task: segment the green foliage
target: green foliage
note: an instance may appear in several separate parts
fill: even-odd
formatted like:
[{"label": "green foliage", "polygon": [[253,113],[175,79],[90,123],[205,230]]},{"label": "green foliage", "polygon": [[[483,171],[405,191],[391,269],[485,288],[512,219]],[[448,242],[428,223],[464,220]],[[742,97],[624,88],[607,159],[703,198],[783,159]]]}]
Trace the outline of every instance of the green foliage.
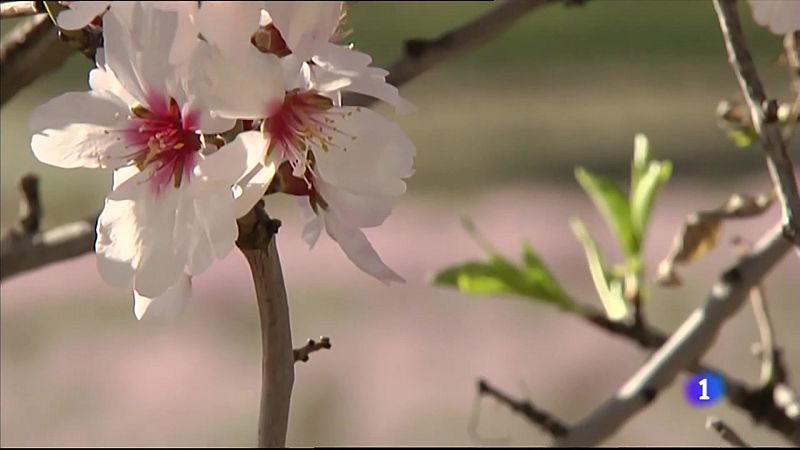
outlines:
[{"label": "green foliage", "polygon": [[[580,167],[575,170],[576,179],[590,198],[614,234],[625,255],[625,264],[608,266],[601,255],[598,245],[581,219],[573,218],[570,223],[572,230],[584,249],[591,276],[608,318],[617,322],[631,317],[630,299],[643,296],[642,244],[645,240],[647,227],[658,192],[671,176],[672,166],[669,161],[656,161],[652,159],[647,137],[639,133],[635,139],[635,145],[631,168],[630,192],[626,195],[620,187],[611,180]],[[570,312],[580,309],[564,290],[528,242],[523,243],[521,265],[516,264],[499,254],[485,238],[480,235],[472,222],[465,221],[464,226],[488,256],[488,261],[471,261],[446,268],[432,277],[433,284],[458,288],[462,292],[484,295],[512,294],[550,303]]]},{"label": "green foliage", "polygon": [[622,276],[606,272],[605,265],[596,243],[580,219],[573,218],[570,223],[574,234],[583,245],[593,282],[602,302],[607,315],[612,320],[620,320],[628,316],[628,306],[622,294]]},{"label": "green foliage", "polygon": [[503,256],[493,248],[478,234],[471,223],[467,223],[466,227],[488,255],[488,261],[470,261],[443,269],[431,277],[431,284],[454,287],[465,293],[485,295],[518,295],[552,304],[564,310],[575,310],[575,303],[564,290],[528,242],[523,243],[522,264],[518,265]]},{"label": "green foliage", "polygon": [[[639,243],[643,242],[655,198],[660,189],[670,178],[672,171],[672,164],[668,161],[652,161],[650,156],[649,147],[646,137],[640,134],[636,138],[635,154],[632,169],[632,183],[630,197],[630,213],[632,229]],[[636,249],[639,254],[641,249]]]},{"label": "green foliage", "polygon": [[639,248],[639,243],[632,226],[629,201],[620,188],[610,180],[604,177],[592,174],[586,169],[580,167],[575,170],[575,175],[579,183],[590,197],[602,215],[620,243],[626,255],[632,257],[638,254]]}]

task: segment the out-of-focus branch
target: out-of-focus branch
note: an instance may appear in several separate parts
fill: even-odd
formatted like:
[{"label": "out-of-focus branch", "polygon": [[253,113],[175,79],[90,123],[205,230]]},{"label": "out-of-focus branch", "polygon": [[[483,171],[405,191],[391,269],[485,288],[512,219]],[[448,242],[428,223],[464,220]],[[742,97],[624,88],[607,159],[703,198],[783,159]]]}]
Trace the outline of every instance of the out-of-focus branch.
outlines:
[{"label": "out-of-focus branch", "polygon": [[39,192],[39,178],[32,174],[28,174],[19,181],[20,199],[20,218],[18,224],[0,237],[0,280],[17,273],[49,263],[83,254],[93,249],[95,238],[95,225],[97,216],[95,215],[80,221],[65,225],[43,232],[38,231],[42,215],[42,210]]},{"label": "out-of-focus branch", "polygon": [[759,135],[762,146],[766,154],[768,170],[777,189],[782,208],[784,233],[800,248],[800,200],[792,162],[788,154],[777,118],[777,102],[767,98],[763,85],[746,44],[740,22],[735,0],[713,0],[730,62],[745,98],[747,101],[755,130]]},{"label": "out-of-focus branch", "polygon": [[[693,373],[712,372],[717,374],[724,379],[727,392],[726,398],[730,403],[746,412],[754,421],[770,428],[791,440],[796,439],[794,433],[798,426],[796,419],[789,411],[796,403],[796,398],[790,395],[791,391],[784,384],[772,385],[760,385],[756,387],[751,387],[745,382],[734,377],[717,367],[698,362],[685,367],[686,371]],[[581,315],[586,320],[608,332],[628,339],[637,343],[642,349],[657,349],[667,342],[669,335],[651,326],[645,328],[609,320],[602,311],[585,308]]]},{"label": "out-of-focus branch", "polygon": [[[652,356],[617,393],[580,422],[571,427],[567,435],[555,441],[557,446],[595,446],[613,434],[631,418],[650,403],[661,390],[673,382],[679,372],[693,365],[710,347],[723,324],[746,300],[751,289],[758,284],[792,247],[779,226],[767,234],[756,246],[754,251],[743,257],[735,265],[725,272],[713,287],[706,303],[698,308]],[[797,427],[786,430],[786,435],[796,441],[800,436],[795,436]]]},{"label": "out-of-focus branch", "polygon": [[317,342],[313,339],[308,339],[306,343],[303,347],[293,350],[295,363],[300,361],[305,362],[309,360],[309,355],[314,352],[324,349],[331,349],[332,347],[329,337],[321,336]]},{"label": "out-of-focus branch", "polygon": [[274,238],[281,223],[268,217],[261,200],[248,214],[238,220],[239,234],[236,244],[247,259],[253,278],[260,319],[262,343],[262,388],[259,419],[258,443],[259,447],[284,447],[288,425],[288,418],[294,379],[294,353],[292,348],[289,309],[280,260]]},{"label": "out-of-focus branch", "polygon": [[[387,82],[395,86],[403,84],[415,78],[422,73],[465,52],[479,47],[497,38],[528,13],[548,4],[563,3],[567,5],[581,5],[587,0],[506,0],[475,19],[457,28],[446,32],[433,39],[410,39],[405,42],[405,55],[388,68]],[[343,99],[343,104],[357,106],[368,106],[376,100],[372,97],[348,92]]]},{"label": "out-of-focus branch", "polygon": [[551,414],[538,408],[529,401],[523,400],[518,400],[492,386],[485,379],[479,379],[477,388],[479,395],[492,397],[511,408],[513,411],[523,415],[532,423],[536,425],[556,438],[566,435],[569,429],[557,418]]},{"label": "out-of-focus branch", "polygon": [[706,423],[706,428],[715,431],[720,437],[722,439],[733,447],[751,447],[744,440],[740,438],[736,432],[728,426],[725,422],[718,418],[714,417],[709,417]]},{"label": "out-of-focus branch", "polygon": [[60,40],[53,24],[47,15],[39,15],[28,19],[5,36],[0,44],[0,106],[6,102],[22,89],[30,84],[37,78],[61,66],[74,50],[68,45]]},{"label": "out-of-focus branch", "polygon": [[14,18],[46,13],[41,1],[14,1],[0,4],[0,19]]}]

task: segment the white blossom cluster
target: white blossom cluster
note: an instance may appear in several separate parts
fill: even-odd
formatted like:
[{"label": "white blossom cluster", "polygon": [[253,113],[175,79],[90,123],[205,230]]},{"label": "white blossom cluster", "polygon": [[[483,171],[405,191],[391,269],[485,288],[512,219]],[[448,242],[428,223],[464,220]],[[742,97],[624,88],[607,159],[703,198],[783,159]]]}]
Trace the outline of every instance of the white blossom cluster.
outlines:
[{"label": "white blossom cluster", "polygon": [[236,219],[247,213],[266,193],[295,194],[306,222],[303,237],[312,247],[324,229],[359,269],[385,282],[403,280],[380,259],[361,229],[382,224],[406,189],[405,179],[412,175],[415,145],[397,125],[367,108],[342,106],[342,93],[349,91],[368,95],[391,104],[399,113],[413,109],[385,79],[387,71],[370,66],[372,57],[336,42],[341,39],[342,2],[234,2],[230,1],[174,2],[73,1],[57,17],[59,27],[77,30],[91,24],[102,27],[103,45],[96,53],[96,67],[89,74],[90,91],[66,93],[38,107],[30,117],[33,153],[44,163],[66,168],[84,167],[113,170],[113,184],[97,224],[96,252],[99,272],[110,285],[133,288],[135,317],[172,309],[190,297],[191,279],[231,252],[237,237]]}]

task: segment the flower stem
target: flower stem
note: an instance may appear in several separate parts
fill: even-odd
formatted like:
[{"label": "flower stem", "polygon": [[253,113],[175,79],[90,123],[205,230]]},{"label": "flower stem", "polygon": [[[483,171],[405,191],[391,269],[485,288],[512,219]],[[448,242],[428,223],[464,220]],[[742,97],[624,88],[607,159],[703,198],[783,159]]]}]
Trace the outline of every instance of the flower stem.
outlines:
[{"label": "flower stem", "polygon": [[288,425],[288,419],[294,376],[294,355],[291,338],[290,319],[287,298],[278,252],[274,237],[280,223],[269,218],[261,202],[238,221],[239,229],[238,246],[246,258],[250,267],[254,282],[261,326],[262,350],[262,387],[259,420],[258,443],[259,447],[284,447]]}]

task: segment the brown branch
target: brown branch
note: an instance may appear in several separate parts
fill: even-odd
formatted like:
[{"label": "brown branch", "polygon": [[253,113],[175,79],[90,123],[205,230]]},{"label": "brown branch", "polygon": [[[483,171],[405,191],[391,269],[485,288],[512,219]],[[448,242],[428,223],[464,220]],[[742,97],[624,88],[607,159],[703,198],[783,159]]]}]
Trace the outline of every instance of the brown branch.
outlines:
[{"label": "brown branch", "polygon": [[530,402],[525,400],[517,400],[492,386],[485,379],[479,379],[477,388],[480,396],[486,395],[493,398],[506,405],[515,412],[523,415],[532,423],[536,425],[554,437],[562,437],[568,433],[568,428],[560,420],[549,413],[538,408]]},{"label": "brown branch", "polygon": [[[672,383],[679,372],[692,365],[710,348],[724,322],[735,313],[744,302],[753,286],[758,284],[791,248],[791,244],[784,236],[781,227],[776,227],[759,242],[754,251],[743,257],[732,267],[724,273],[712,289],[706,303],[698,308],[629,380],[617,393],[583,420],[571,427],[566,437],[555,440],[557,446],[583,446],[596,445],[612,435],[632,417],[653,401],[658,392]],[[796,423],[788,429],[783,431],[783,435],[796,442],[800,442],[799,428]]]},{"label": "brown branch", "polygon": [[46,12],[41,1],[14,1],[0,4],[0,19],[14,18],[28,16],[45,13]]},{"label": "brown branch", "polygon": [[292,346],[289,310],[283,276],[275,239],[280,222],[270,219],[261,200],[248,214],[238,220],[239,234],[237,245],[247,259],[253,278],[260,318],[262,345],[262,388],[259,419],[258,443],[259,447],[284,447],[288,425],[288,419],[294,376],[294,354]]},{"label": "brown branch", "polygon": [[66,43],[60,41],[56,29],[47,15],[39,15],[28,19],[5,36],[0,44],[0,106],[12,98],[16,93],[33,82],[36,78],[61,66],[73,51]]},{"label": "brown branch", "polygon": [[714,417],[708,417],[706,424],[706,428],[717,432],[722,439],[733,447],[751,447],[745,441],[741,439],[735,431],[728,426],[725,422],[718,418]]},{"label": "brown branch", "polygon": [[39,191],[39,181],[37,175],[29,174],[20,179],[19,188],[21,194],[19,223],[0,237],[0,280],[12,275],[50,263],[81,255],[94,249],[96,215],[43,232],[39,231],[42,213]]},{"label": "brown branch", "polygon": [[[792,440],[797,439],[795,435],[798,423],[787,411],[791,404],[796,404],[789,400],[782,402],[778,400],[787,396],[776,396],[778,391],[786,392],[786,386],[782,384],[770,386],[760,385],[756,387],[751,387],[745,382],[734,377],[717,367],[701,363],[687,365],[684,370],[694,374],[706,372],[714,372],[724,379],[727,392],[726,398],[728,402],[748,413],[754,422],[764,425]],[[581,312],[581,317],[607,332],[623,337],[637,343],[643,349],[657,349],[666,343],[669,337],[666,333],[651,326],[643,328],[619,322],[609,320],[604,312],[587,307]]]},{"label": "brown branch", "polygon": [[[401,85],[415,78],[424,72],[442,63],[496,39],[528,13],[548,4],[561,3],[568,5],[581,5],[587,0],[506,0],[475,19],[457,28],[446,32],[433,39],[410,39],[405,42],[405,55],[388,68],[387,82],[395,86]],[[376,100],[372,97],[350,92],[343,97],[343,104],[355,106],[368,106]]]},{"label": "brown branch", "polygon": [[309,338],[304,346],[293,350],[294,360],[296,362],[305,362],[309,360],[309,355],[314,352],[324,349],[331,349],[332,347],[329,337],[321,336],[318,341]]},{"label": "brown branch", "polygon": [[777,102],[767,98],[763,85],[746,44],[740,22],[735,0],[713,0],[730,62],[742,91],[747,101],[755,130],[759,135],[762,146],[766,154],[769,173],[777,189],[782,207],[784,233],[800,248],[800,201],[792,162],[788,154],[777,118]]},{"label": "brown branch", "polygon": [[23,233],[27,235],[33,234],[39,231],[42,211],[39,193],[39,178],[34,174],[27,174],[20,179],[18,186],[21,193],[20,212],[20,228]]}]

